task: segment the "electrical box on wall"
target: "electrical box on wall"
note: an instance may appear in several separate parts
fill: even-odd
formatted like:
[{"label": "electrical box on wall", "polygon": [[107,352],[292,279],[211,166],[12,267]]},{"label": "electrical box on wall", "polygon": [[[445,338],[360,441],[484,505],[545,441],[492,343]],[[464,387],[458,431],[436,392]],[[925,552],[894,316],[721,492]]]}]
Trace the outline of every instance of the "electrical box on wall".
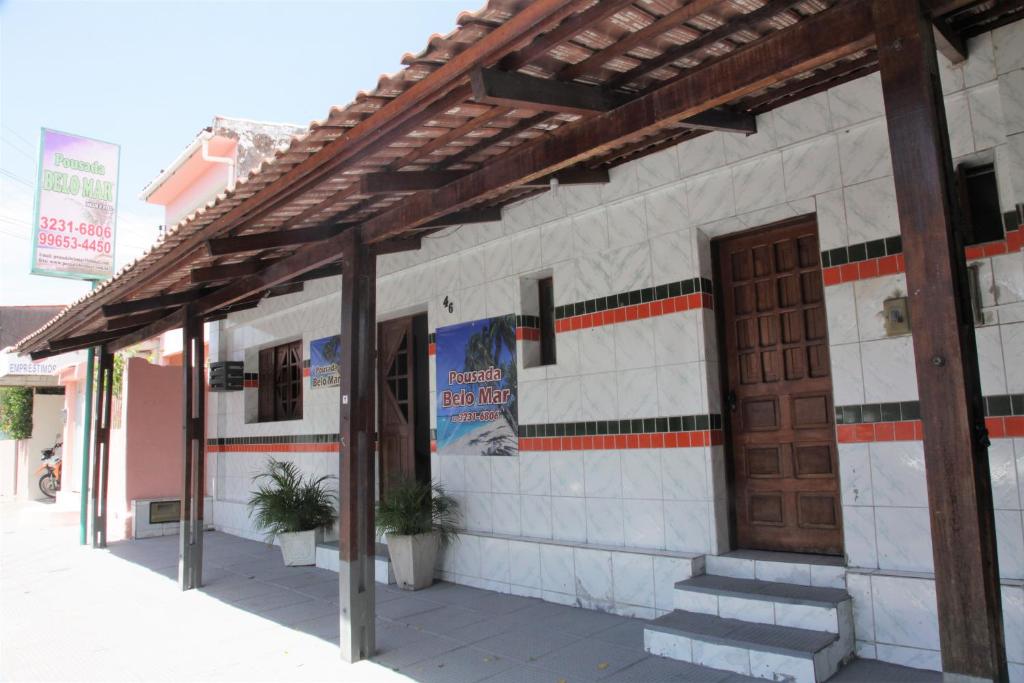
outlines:
[{"label": "electrical box on wall", "polygon": [[911,333],[910,325],[908,303],[906,297],[889,298],[884,301],[883,307],[885,319],[885,330],[887,336],[901,335]]},{"label": "electrical box on wall", "polygon": [[228,361],[224,362],[216,362],[210,363],[209,378],[209,387],[211,391],[242,391],[244,383],[244,363],[240,361]]}]

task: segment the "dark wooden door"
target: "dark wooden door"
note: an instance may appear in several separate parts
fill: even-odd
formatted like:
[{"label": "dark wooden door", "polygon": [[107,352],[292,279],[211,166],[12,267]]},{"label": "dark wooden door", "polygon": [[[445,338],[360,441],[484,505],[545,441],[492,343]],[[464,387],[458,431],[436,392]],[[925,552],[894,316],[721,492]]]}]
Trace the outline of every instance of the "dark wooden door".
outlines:
[{"label": "dark wooden door", "polygon": [[834,554],[843,552],[838,472],[826,318],[815,221],[805,219],[717,241],[726,385],[724,410],[733,475],[736,543],[743,548]]},{"label": "dark wooden door", "polygon": [[413,318],[407,317],[380,323],[378,329],[378,413],[379,417],[380,487],[381,496],[386,495],[388,484],[396,478],[415,478],[415,415],[413,357]]}]

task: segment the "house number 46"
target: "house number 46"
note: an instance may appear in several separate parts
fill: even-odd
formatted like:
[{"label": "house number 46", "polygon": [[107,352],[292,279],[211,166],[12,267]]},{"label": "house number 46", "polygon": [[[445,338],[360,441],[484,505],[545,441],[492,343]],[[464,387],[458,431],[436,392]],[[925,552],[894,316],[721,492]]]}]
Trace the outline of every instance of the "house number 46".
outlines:
[{"label": "house number 46", "polygon": [[443,299],[442,305],[449,313],[453,313],[454,309],[454,302],[447,296]]}]

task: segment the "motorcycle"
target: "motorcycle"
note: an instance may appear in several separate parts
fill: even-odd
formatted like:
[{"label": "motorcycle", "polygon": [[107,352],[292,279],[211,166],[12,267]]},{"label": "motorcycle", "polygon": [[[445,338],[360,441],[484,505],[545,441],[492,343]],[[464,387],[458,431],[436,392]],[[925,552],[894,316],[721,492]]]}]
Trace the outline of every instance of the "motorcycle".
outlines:
[{"label": "motorcycle", "polygon": [[44,463],[36,470],[36,474],[44,472],[39,479],[39,487],[42,493],[50,498],[56,498],[56,492],[60,490],[61,486],[62,456],[55,452],[62,447],[62,442],[58,442],[53,446],[43,450],[41,459]]}]

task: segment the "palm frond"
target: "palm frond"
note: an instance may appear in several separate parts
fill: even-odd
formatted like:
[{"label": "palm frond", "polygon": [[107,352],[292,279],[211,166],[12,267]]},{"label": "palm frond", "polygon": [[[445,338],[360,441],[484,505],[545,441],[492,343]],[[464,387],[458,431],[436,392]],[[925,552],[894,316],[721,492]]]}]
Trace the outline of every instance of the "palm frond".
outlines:
[{"label": "palm frond", "polygon": [[258,528],[266,530],[269,535],[311,530],[331,525],[336,517],[336,496],[325,486],[332,477],[326,475],[318,477],[311,475],[304,477],[295,463],[271,459],[267,465],[267,469],[252,479],[258,486],[249,499],[250,515]]},{"label": "palm frond", "polygon": [[386,497],[378,502],[376,508],[376,525],[379,534],[408,535],[416,535],[437,531],[443,546],[457,538],[459,527],[459,502],[446,493],[442,485],[425,483],[410,479],[398,479],[388,486]]}]

